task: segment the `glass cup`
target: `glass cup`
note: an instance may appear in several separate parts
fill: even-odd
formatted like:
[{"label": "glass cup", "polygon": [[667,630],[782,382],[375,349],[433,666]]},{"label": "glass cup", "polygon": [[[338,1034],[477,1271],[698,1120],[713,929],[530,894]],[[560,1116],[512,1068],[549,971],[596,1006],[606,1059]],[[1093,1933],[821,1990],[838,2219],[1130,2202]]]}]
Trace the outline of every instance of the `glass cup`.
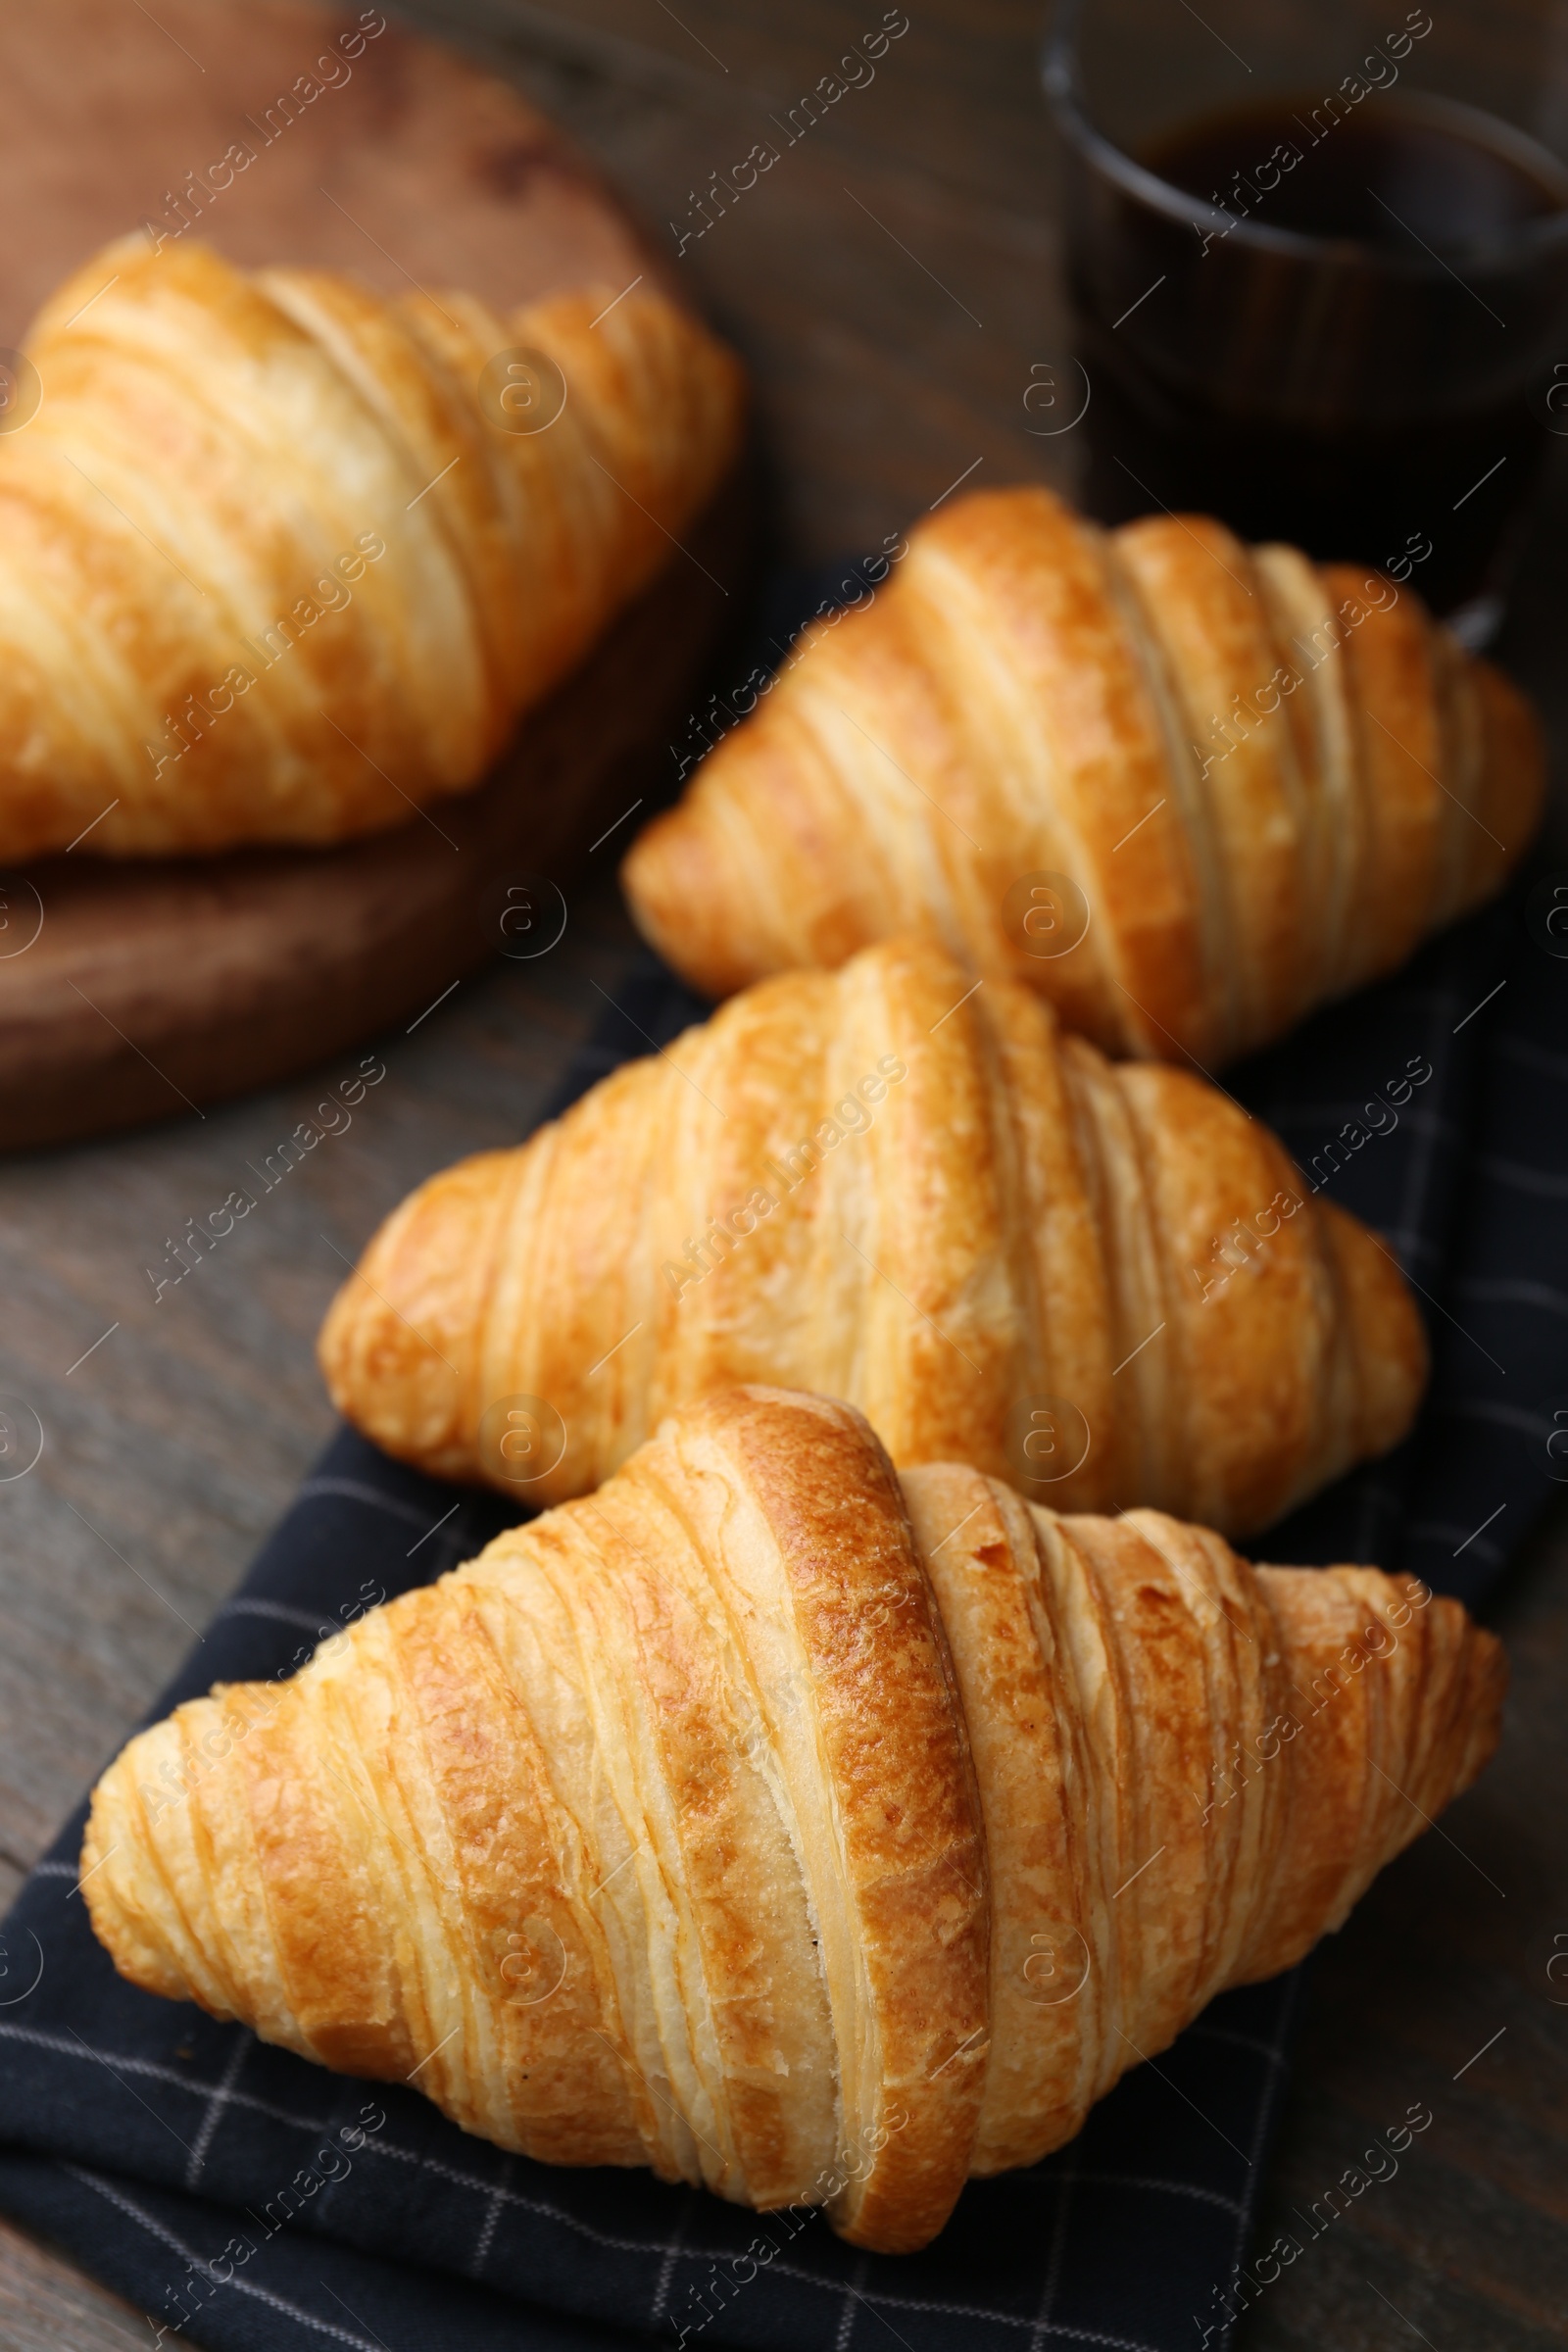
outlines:
[{"label": "glass cup", "polygon": [[1203,0],[1202,14],[1186,0],[1062,0],[1044,54],[1046,85],[1063,140],[1068,274],[1089,388],[1087,506],[1107,522],[1158,508],[1214,513],[1248,539],[1287,539],[1321,559],[1368,562],[1406,579],[1474,645],[1499,620],[1508,565],[1554,434],[1568,434],[1568,13],[1544,0]]}]

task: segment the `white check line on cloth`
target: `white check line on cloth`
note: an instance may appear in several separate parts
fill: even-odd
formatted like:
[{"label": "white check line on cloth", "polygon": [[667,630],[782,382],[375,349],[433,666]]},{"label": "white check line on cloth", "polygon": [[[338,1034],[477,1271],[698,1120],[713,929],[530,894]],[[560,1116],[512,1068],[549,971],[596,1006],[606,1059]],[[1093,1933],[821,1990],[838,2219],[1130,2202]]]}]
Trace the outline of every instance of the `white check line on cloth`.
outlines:
[{"label": "white check line on cloth", "polygon": [[1074,2177],[1076,2180],[1096,2185],[1126,2187],[1194,2199],[1211,2204],[1234,2216],[1241,2216],[1245,2209],[1241,2201],[1226,2196],[1221,2192],[1196,2184],[1164,2180],[1157,2178],[1109,2172],[1077,2172]]},{"label": "white check line on cloth", "polygon": [[[568,2228],[605,2249],[646,2256],[666,2252],[663,2239],[638,2240],[601,2232],[562,2207],[504,2188],[435,2159],[377,2137],[367,2136],[363,2153],[372,2153],[410,2164],[485,2197],[499,2196],[506,2202]],[[197,2096],[214,2094],[220,2085],[196,2080],[153,2060],[114,2053],[109,2057],[86,2044],[50,2032],[0,2020],[0,2035],[62,2055],[117,2065],[126,2073],[168,2083]],[[230,2104],[318,2136],[331,2130],[331,2118],[305,2118],[256,2095],[235,2090],[230,2093]],[[727,2260],[726,2249],[693,2249],[697,2259]]]},{"label": "white check line on cloth", "polygon": [[249,2051],[255,2044],[255,2037],[248,2028],[238,2028],[235,2044],[218,2088],[210,2095],[209,2106],[192,2149],[186,2176],[186,2187],[195,2191],[213,2138],[224,2108],[230,2103],[240,2070]]},{"label": "white check line on cloth", "polygon": [[[867,2270],[867,2257],[862,2251],[856,2262],[852,2278],[843,2282],[844,2306],[835,2342],[835,2352],[847,2352],[853,2330],[858,2307],[864,2299],[861,2288]],[[906,2352],[909,2352],[906,2339],[895,2330],[890,2329],[900,2343],[906,2345]]]},{"label": "white check line on cloth", "polygon": [[[158,2062],[127,2054],[98,2052],[86,2043],[70,2039],[43,2029],[24,2027],[10,2021],[0,2021],[0,2035],[66,2056],[91,2058],[144,2078],[167,2082],[197,2097],[216,2095],[221,2084],[203,2082]],[[330,2119],[313,2119],[300,2116],[251,2094],[231,2091],[231,2103],[318,2136],[330,2129]]]},{"label": "white check line on cloth", "polygon": [[[735,2249],[626,2238],[599,2230],[568,2210],[460,2171],[455,2167],[377,2137],[367,2136],[363,2152],[392,2159],[564,2227],[597,2246],[641,2257],[674,2254],[699,2263],[726,2262]],[[1106,2347],[1104,2352],[1158,2352],[1158,2348],[1137,2340],[1079,2328],[1037,2322],[1026,2316],[944,2299],[882,2294],[867,2301],[874,2312],[880,2303],[889,2308],[978,2319]],[[103,2054],[46,2032],[0,2021],[0,2034],[70,2056],[102,2060]],[[330,2128],[330,2120],[303,2118],[259,2097],[235,2090],[229,2103],[318,2135]],[[195,2082],[157,2062],[116,2054],[114,2062],[129,2073],[167,2082],[197,2094],[213,2094],[220,2085]],[[796,2264],[775,2261],[769,2269],[834,2295],[842,2293],[842,2281]],[[64,2166],[116,2202],[115,2193],[86,2172],[68,2164]],[[173,2243],[161,2227],[126,2202],[124,2207],[155,2233]],[[313,2326],[332,2334],[330,2326],[299,2312]],[[200,2271],[201,2263],[182,2246],[177,2250]],[[1177,2186],[1132,2180],[1132,2186]],[[360,2345],[364,2341],[337,2330],[340,2339]],[[236,2278],[232,2282],[237,2288],[248,2284]]]},{"label": "white check line on cloth", "polygon": [[503,2158],[501,2181],[491,2190],[488,2209],[469,2267],[470,2276],[477,2279],[481,2277],[499,2220],[514,2168],[514,2158],[509,2154]]},{"label": "white check line on cloth", "polygon": [[[367,2138],[366,2151],[411,2164],[537,2216],[559,2223],[590,2242],[612,2250],[643,2256],[674,2254],[697,2263],[727,2262],[735,2249],[625,2239],[598,2230],[571,2212],[536,2198],[479,2180],[441,2162],[378,2138]],[[995,2321],[1007,2326],[1033,2329],[1038,2323],[1016,2314],[937,2299],[882,2295],[874,2300],[890,2307]],[[1158,2348],[1129,2339],[1072,2328],[1048,2325],[1044,2332],[1082,2339],[1107,2348],[1107,2352],[1158,2352]],[[800,2265],[776,2260],[767,2267],[774,2272],[836,2295],[842,2282]],[[768,2216],[756,2217],[764,2228]]]},{"label": "white check line on cloth", "polygon": [[367,1484],[346,1478],[325,1476],[306,1481],[295,1494],[294,1504],[310,1499],[330,1496],[340,1497],[378,1507],[402,1519],[409,1525],[423,1528],[426,1524],[424,1514],[420,1510],[397,1497],[382,1494]]},{"label": "white check line on cloth", "polygon": [[1238,2047],[1249,2049],[1266,2060],[1273,2067],[1281,2067],[1286,2062],[1280,2049],[1253,2036],[1200,2021],[1186,2030],[1204,2038],[1217,2039]]},{"label": "white check line on cloth", "polygon": [[[1568,1314],[1568,1293],[1527,1278],[1493,1279],[1470,1278],[1457,1281],[1453,1287],[1456,1295],[1481,1302],[1527,1305],[1557,1314]],[[1518,1425],[1533,1428],[1545,1426],[1536,1417],[1525,1416]]]},{"label": "white check line on cloth", "polygon": [[74,2029],[67,2028],[74,2039],[77,2041],[82,2052],[104,2068],[163,2129],[190,2153],[190,2143],[135,2090],[133,2085],[126,2081],[124,2076],[105,2054],[94,2049],[75,2034]]},{"label": "white check line on cloth", "polygon": [[664,2250],[664,2255],[656,2281],[647,2324],[651,2328],[656,2327],[664,2315],[676,2263],[681,2249],[681,2240],[695,2202],[695,2193],[689,2184],[685,2188],[681,2213],[677,2220],[673,2233]]},{"label": "white check line on cloth", "polygon": [[319,1640],[324,1631],[321,1617],[289,1605],[247,1595],[241,1595],[226,1603],[217,1612],[213,1625],[232,1616],[251,1616],[283,1623],[308,1632]]},{"label": "white check line on cloth", "polygon": [[64,2160],[61,2168],[136,2222],[149,2234],[178,2254],[198,2276],[211,2279],[215,2286],[228,2286],[359,2352],[385,2352],[368,2339],[318,2318],[285,2298],[236,2275],[220,2281],[211,2267],[173,2232],[126,2196],[87,2169]]},{"label": "white check line on cloth", "polygon": [[[1438,1403],[1432,1409],[1435,1416],[1449,1419],[1473,1419],[1522,1431],[1531,1439],[1544,1438],[1550,1426],[1545,1418],[1544,1409],[1533,1410],[1501,1404],[1490,1399],[1471,1399]],[[1464,1531],[1456,1525],[1450,1528],[1437,1528],[1439,1536],[1457,1537]],[[1433,1523],[1423,1523],[1409,1532],[1433,1534]]]}]

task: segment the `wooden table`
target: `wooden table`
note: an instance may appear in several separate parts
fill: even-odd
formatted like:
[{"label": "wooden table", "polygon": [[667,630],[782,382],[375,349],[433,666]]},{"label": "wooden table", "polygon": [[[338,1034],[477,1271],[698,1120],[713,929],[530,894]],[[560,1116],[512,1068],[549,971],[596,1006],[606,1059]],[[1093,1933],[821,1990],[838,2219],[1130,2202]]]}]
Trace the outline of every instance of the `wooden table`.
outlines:
[{"label": "wooden table", "polygon": [[[235,1580],[331,1425],[311,1346],[342,1262],[414,1181],[458,1154],[523,1134],[619,967],[629,938],[608,871],[573,895],[565,939],[538,964],[499,966],[463,987],[413,1033],[381,1042],[389,1075],[354,1118],[185,1281],[156,1303],[144,1268],[307,1113],[335,1065],[306,1083],[112,1143],[0,1164],[0,1387],[31,1398],[47,1432],[38,1468],[0,1492],[0,1895],[8,1892]],[[1368,2192],[1271,2288],[1243,2327],[1244,2351],[1532,2352],[1568,2341],[1568,2009],[1554,2007],[1544,1966],[1568,1911],[1568,1514],[1543,1530],[1496,1610],[1517,1677],[1503,1754],[1478,1789],[1382,1879],[1318,1963],[1269,2195],[1282,2217],[1318,2199],[1377,2132],[1421,2098],[1437,2119],[1393,2180]],[[1033,365],[1064,354],[1049,141],[1036,90],[1034,0],[910,0],[911,24],[875,70],[681,257],[704,302],[755,368],[787,553],[865,553],[956,482],[1073,478],[1074,439],[1034,440],[1022,400]],[[789,12],[724,0],[468,0],[429,1],[415,21],[451,28],[515,77],[596,155],[673,248],[713,170],[727,172],[883,13],[871,0],[801,0]],[[47,2251],[0,2226],[0,2342],[11,2352],[145,2352],[146,2323]],[[1547,704],[1560,753],[1568,712],[1556,645],[1568,616],[1568,521],[1557,498],[1536,536],[1507,658]]]}]

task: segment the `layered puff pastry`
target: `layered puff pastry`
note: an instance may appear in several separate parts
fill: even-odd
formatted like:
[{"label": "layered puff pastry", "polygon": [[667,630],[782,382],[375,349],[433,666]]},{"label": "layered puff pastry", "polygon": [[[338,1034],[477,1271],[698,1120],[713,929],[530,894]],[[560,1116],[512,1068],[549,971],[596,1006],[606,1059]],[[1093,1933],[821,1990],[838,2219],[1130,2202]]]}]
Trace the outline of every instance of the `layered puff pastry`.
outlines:
[{"label": "layered puff pastry", "polygon": [[476,784],[515,727],[662,566],[736,460],[743,409],[739,365],[689,314],[646,287],[564,292],[504,317],[463,292],[388,300],[342,275],[283,269],[245,272],[194,241],[156,254],[135,236],[100,252],[61,288],[34,322],[13,427],[0,434],[0,859],[63,850],[90,825],[94,854],[133,858],[259,843],[326,844],[406,821],[413,808]]},{"label": "layered puff pastry", "polygon": [[636,920],[667,961],[714,997],[785,968],[836,965],[870,941],[918,926],[986,976],[1023,979],[1106,1052],[1216,1064],[1281,1034],[1312,1007],[1400,964],[1425,934],[1493,894],[1527,845],[1542,805],[1544,769],[1539,729],[1519,692],[1428,616],[1415,593],[1362,567],[1314,564],[1287,546],[1246,547],[1214,519],[1160,514],[1105,533],[1041,487],[960,497],[911,532],[895,571],[857,609],[813,623],[772,684],[756,672],[741,708],[761,705],[710,753],[678,806],[647,828],[622,872]]},{"label": "layered puff pastry", "polygon": [[1499,1645],[1453,1602],[1368,1569],[1251,1569],[1217,1537],[1156,1513],[1062,1518],[967,1467],[894,1472],[863,1419],[843,1404],[750,1387],[678,1414],[601,1493],[501,1536],[476,1561],[355,1622],[290,1682],[222,1687],[134,1739],[98,1784],[81,1861],[95,1932],[133,1984],[249,2025],[266,2039],[356,2075],[413,2081],[463,2128],[547,2163],[643,2165],[759,2208],[820,2203],[845,2238],[887,2253],[917,2249],[941,2230],[966,2179],[1033,2162],[1067,2139],[1129,2065],[1161,2051],[1217,1991],[1287,1968],[1341,1920],[1373,1874],[1474,1778],[1494,1746],[1504,1677]]},{"label": "layered puff pastry", "polygon": [[483,1152],[426,1181],[385,1222],[328,1314],[318,1351],[334,1402],[384,1449],[446,1478],[484,1478],[532,1501],[555,1501],[597,1486],[680,1403],[737,1380],[776,1381],[844,1398],[863,1410],[899,1464],[961,1458],[1055,1506],[1102,1509],[1146,1502],[1234,1533],[1257,1528],[1409,1427],[1426,1374],[1423,1328],[1397,1264],[1367,1228],[1315,1193],[1271,1133],[1213,1086],[1165,1064],[1109,1062],[1025,987],[971,978],[936,944],[917,938],[867,949],[835,973],[787,974],[745,993],[653,1057],[622,1067],[519,1149]]}]

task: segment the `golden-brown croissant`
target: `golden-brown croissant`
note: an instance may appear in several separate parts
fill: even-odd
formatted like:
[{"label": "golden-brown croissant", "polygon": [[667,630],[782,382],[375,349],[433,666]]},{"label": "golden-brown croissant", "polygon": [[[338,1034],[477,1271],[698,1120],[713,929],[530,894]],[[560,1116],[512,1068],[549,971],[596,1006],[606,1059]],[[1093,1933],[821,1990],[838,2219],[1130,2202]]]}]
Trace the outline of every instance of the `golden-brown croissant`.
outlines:
[{"label": "golden-brown croissant", "polygon": [[334,1402],[379,1446],[437,1474],[513,1486],[527,1499],[552,1502],[598,1486],[681,1402],[738,1380],[766,1380],[845,1398],[864,1411],[899,1464],[963,1458],[1062,1508],[1153,1504],[1233,1533],[1262,1526],[1353,1461],[1391,1446],[1410,1424],[1426,1370],[1422,1326],[1396,1265],[1362,1224],[1314,1195],[1271,1132],[1195,1075],[1155,1063],[1109,1063],[1023,987],[973,981],[936,945],[916,939],[867,949],[835,974],[787,974],[746,993],[658,1055],[623,1067],[523,1147],[470,1158],[426,1182],[388,1219],[327,1316],[319,1353]]},{"label": "golden-brown croissant", "polygon": [[760,671],[745,690],[767,703],[710,753],[681,804],[641,835],[622,871],[636,920],[672,965],[712,996],[784,968],[837,964],[870,940],[926,928],[982,973],[1025,979],[1105,1051],[1213,1063],[1283,1032],[1310,1007],[1398,964],[1426,932],[1490,895],[1526,845],[1544,790],[1540,735],[1518,692],[1427,616],[1415,594],[1350,566],[1316,567],[1289,547],[1246,548],[1215,520],[1159,515],[1106,534],[1042,488],[1021,488],[960,499],[910,533],[898,573],[866,605],[812,627],[770,691]]},{"label": "golden-brown croissant", "polygon": [[1215,1536],[1154,1513],[1063,1519],[964,1467],[895,1474],[863,1420],[842,1404],[751,1387],[676,1417],[600,1494],[499,1537],[476,1561],[364,1617],[288,1683],[223,1687],[132,1740],[97,1787],[81,1865],[93,1926],[124,1976],[355,2075],[412,2080],[463,2128],[547,2162],[649,2166],[760,2208],[820,2202],[845,2237],[884,2252],[916,2249],[940,2230],[965,2179],[1032,2162],[1068,2138],[1126,2068],[1165,2046],[1219,1989],[1278,1973],[1340,1922],[1376,1871],[1475,1777],[1494,1745],[1504,1675],[1501,1647],[1453,1602],[1368,1569],[1250,1569]]},{"label": "golden-brown croissant", "polygon": [[476,784],[524,710],[543,697],[658,569],[734,460],[742,415],[738,365],[692,317],[656,293],[598,288],[553,296],[505,318],[463,293],[387,300],[344,276],[283,269],[245,273],[194,242],[155,254],[140,235],[108,247],[58,290],[33,326],[12,429],[0,435],[0,858],[63,849],[90,824],[95,852],[138,857],[255,841],[324,843],[404,821],[413,806]]}]

